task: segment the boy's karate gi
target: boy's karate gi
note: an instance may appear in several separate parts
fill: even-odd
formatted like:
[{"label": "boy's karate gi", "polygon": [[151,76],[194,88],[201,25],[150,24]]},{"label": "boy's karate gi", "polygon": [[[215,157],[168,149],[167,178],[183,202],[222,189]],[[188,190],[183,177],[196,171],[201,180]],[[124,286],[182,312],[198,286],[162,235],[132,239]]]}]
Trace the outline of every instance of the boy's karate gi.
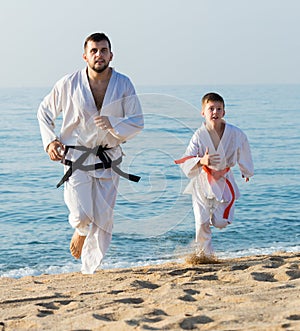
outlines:
[{"label": "boy's karate gi", "polygon": [[[250,148],[246,135],[238,128],[230,124],[226,123],[224,132],[217,149],[215,147],[204,123],[201,127],[196,131],[191,139],[184,156],[181,160],[176,161],[181,167],[183,171],[191,180],[184,192],[192,195],[193,208],[195,217],[196,233],[196,241],[199,245],[199,249],[206,255],[213,255],[212,240],[210,225],[220,228],[223,228],[233,221],[234,213],[234,201],[239,198],[240,193],[232,172],[230,169],[237,164],[244,178],[253,176],[254,171]],[[219,154],[221,159],[220,163],[216,166],[194,168],[206,151],[207,146],[210,154]]]}]

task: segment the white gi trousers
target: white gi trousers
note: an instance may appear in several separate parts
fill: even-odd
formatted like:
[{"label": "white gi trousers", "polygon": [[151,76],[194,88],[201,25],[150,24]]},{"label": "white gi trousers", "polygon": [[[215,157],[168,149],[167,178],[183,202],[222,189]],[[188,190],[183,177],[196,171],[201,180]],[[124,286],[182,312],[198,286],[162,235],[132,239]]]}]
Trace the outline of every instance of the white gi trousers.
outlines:
[{"label": "white gi trousers", "polygon": [[112,177],[104,178],[98,178],[93,176],[96,172],[87,172],[77,169],[65,183],[64,192],[64,196],[65,202],[69,210],[69,223],[77,231],[79,235],[86,236],[81,256],[82,264],[81,272],[85,274],[90,274],[94,273],[104,257],[109,247],[112,238],[113,216],[113,212],[116,200],[119,176],[112,171]]},{"label": "white gi trousers", "polygon": [[212,244],[212,235],[211,226],[221,229],[225,228],[229,224],[231,223],[230,219],[233,219],[234,209],[234,203],[232,206],[229,215],[230,215],[228,219],[224,219],[223,216],[224,208],[225,210],[227,204],[219,202],[214,198],[209,199],[207,198],[203,198],[199,192],[195,192],[192,195],[193,208],[195,219],[196,236],[195,240],[197,245],[197,249],[200,254],[204,254],[206,256],[210,256],[214,255],[214,250]]}]

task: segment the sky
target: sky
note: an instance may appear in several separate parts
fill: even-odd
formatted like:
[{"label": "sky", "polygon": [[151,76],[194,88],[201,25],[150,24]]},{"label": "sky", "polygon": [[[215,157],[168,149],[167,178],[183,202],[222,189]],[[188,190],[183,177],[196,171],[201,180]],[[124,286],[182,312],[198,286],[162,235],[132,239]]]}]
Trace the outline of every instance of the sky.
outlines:
[{"label": "sky", "polygon": [[300,71],[298,67],[300,58],[300,0],[294,0],[105,0],[8,0],[0,0],[0,32],[2,44],[0,55],[0,87],[49,87],[64,75],[85,67],[85,63],[82,58],[84,40],[90,34],[96,32],[105,32],[111,39],[114,56],[112,65],[117,70],[129,76],[135,85],[246,84],[300,84]]}]

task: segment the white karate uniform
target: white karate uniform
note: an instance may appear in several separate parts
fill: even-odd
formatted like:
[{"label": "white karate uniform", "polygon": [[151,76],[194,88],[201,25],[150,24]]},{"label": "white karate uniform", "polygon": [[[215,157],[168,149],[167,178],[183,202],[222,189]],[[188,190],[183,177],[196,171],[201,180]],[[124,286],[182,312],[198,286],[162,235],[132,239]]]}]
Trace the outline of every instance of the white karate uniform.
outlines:
[{"label": "white karate uniform", "polygon": [[[113,161],[123,156],[120,144],[132,138],[142,130],[144,124],[142,110],[133,85],[128,77],[113,70],[105,95],[101,111],[101,116],[107,116],[113,128],[112,130],[103,130],[97,127],[94,122],[94,117],[99,114],[89,85],[86,68],[64,77],[56,83],[50,94],[46,96],[40,105],[37,115],[39,122],[44,149],[57,138],[65,145],[72,146],[84,146],[88,148],[93,148],[100,145],[110,148],[106,152]],[[113,210],[116,199],[119,177],[112,169],[108,168],[89,171],[75,170],[67,182],[65,182],[64,193],[65,202],[69,209],[69,221],[72,227],[76,229],[80,235],[87,236],[83,248],[81,257],[83,273],[93,273],[99,265],[107,250],[111,240],[113,224]],[[65,159],[75,161],[84,152],[74,149],[69,149]],[[54,122],[60,113],[64,114],[59,136],[56,135]],[[92,154],[85,160],[84,165],[90,165],[102,162],[99,158]],[[69,166],[64,166],[66,171]]]},{"label": "white karate uniform", "polygon": [[[181,167],[183,171],[191,180],[184,192],[188,194],[192,194],[192,198],[196,230],[196,240],[199,250],[206,255],[211,255],[214,253],[212,245],[212,238],[210,226],[212,225],[218,228],[224,228],[233,221],[234,213],[234,201],[230,209],[228,207],[233,196],[229,186],[231,184],[234,192],[234,200],[239,198],[240,193],[231,170],[222,175],[220,179],[209,178],[209,176],[202,167],[194,167],[204,155],[208,146],[209,154],[219,154],[221,159],[220,163],[214,167],[212,166],[208,167],[214,171],[220,171],[238,165],[242,175],[249,178],[254,175],[254,170],[249,143],[245,134],[238,128],[230,124],[226,123],[224,132],[217,149],[215,149],[213,142],[207,129],[204,122],[201,127],[196,131],[191,139],[184,156],[194,156],[181,163]],[[229,212],[228,216],[224,217],[226,208],[228,208]],[[228,186],[226,179],[231,183]]]}]

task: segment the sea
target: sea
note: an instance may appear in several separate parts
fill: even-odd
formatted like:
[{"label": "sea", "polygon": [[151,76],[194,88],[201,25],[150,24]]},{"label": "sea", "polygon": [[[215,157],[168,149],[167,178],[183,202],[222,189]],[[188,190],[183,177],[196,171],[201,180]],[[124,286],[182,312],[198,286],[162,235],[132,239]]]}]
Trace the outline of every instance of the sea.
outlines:
[{"label": "sea", "polygon": [[[110,248],[101,265],[105,269],[152,265],[173,261],[181,261],[194,250],[195,226],[190,195],[182,194],[189,181],[174,161],[182,156],[193,133],[203,123],[200,111],[201,97],[208,92],[218,92],[224,97],[226,105],[226,121],[239,127],[245,132],[250,143],[256,174],[246,183],[241,177],[238,165],[233,170],[241,195],[236,204],[234,223],[222,230],[213,228],[213,244],[217,257],[222,259],[282,252],[300,252],[300,85],[183,85],[179,86],[143,86],[137,87],[145,118],[145,127],[142,133],[122,145],[125,155],[122,170],[141,176],[139,184],[121,178],[115,210],[113,236]],[[0,93],[0,112],[1,116],[0,137],[1,159],[0,184],[0,277],[16,278],[44,274],[57,274],[80,271],[81,263],[69,254],[69,244],[73,231],[68,222],[68,211],[63,200],[63,188],[56,189],[56,185],[62,176],[63,168],[60,163],[51,161],[43,149],[36,114],[39,104],[46,94],[50,92],[50,88],[1,88]],[[62,118],[57,118],[56,128],[58,133]]]}]

